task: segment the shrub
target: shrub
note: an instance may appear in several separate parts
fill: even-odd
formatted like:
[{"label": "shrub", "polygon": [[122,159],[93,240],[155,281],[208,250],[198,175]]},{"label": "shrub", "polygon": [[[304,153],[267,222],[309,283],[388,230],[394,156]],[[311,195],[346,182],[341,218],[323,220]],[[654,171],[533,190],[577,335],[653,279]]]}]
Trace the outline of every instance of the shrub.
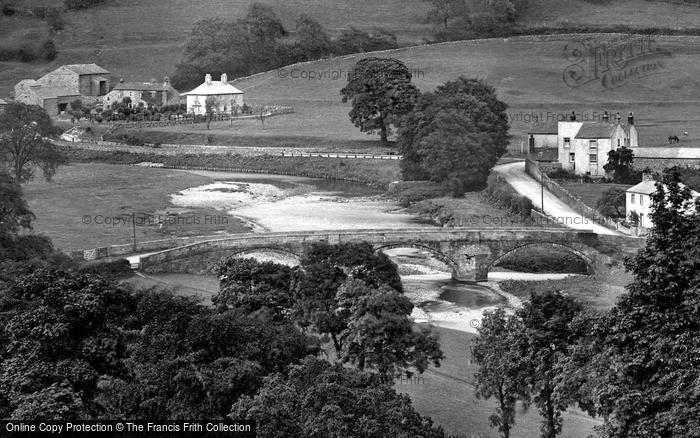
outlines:
[{"label": "shrub", "polygon": [[86,9],[104,2],[106,0],[64,0],[64,5],[65,3],[66,8],[73,10]]},{"label": "shrub", "polygon": [[507,183],[500,181],[496,175],[490,175],[487,181],[487,186],[484,192],[487,197],[498,206],[509,210],[511,213],[520,215],[522,217],[529,217],[533,208],[532,202],[527,198],[520,195],[513,190]]},{"label": "shrub", "polygon": [[129,261],[123,258],[112,260],[111,259],[91,261],[86,263],[79,267],[78,270],[83,273],[91,273],[101,275],[110,278],[116,278],[131,275],[132,271]]}]

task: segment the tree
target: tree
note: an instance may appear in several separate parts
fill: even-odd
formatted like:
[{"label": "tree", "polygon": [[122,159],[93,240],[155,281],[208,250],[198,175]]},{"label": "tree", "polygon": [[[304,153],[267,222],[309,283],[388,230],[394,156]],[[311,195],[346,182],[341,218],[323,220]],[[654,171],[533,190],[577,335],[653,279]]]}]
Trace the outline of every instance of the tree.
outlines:
[{"label": "tree", "polygon": [[506,314],[501,308],[494,311],[485,311],[479,331],[479,335],[474,341],[472,348],[472,356],[480,368],[475,375],[476,385],[476,396],[488,399],[495,396],[497,404],[496,413],[489,417],[491,426],[497,428],[503,438],[509,438],[511,429],[515,421],[516,404],[518,400],[522,400],[526,406],[529,401],[529,394],[524,374],[522,359],[525,355],[526,349],[520,334],[524,332],[524,326],[518,317]]},{"label": "tree", "polygon": [[604,166],[605,171],[612,174],[614,182],[625,184],[634,184],[638,182],[639,176],[633,169],[633,163],[634,155],[632,149],[624,146],[616,149],[612,149],[608,154],[608,161]]},{"label": "tree", "polygon": [[252,3],[249,7],[243,22],[246,26],[248,32],[255,38],[260,41],[273,41],[287,35],[282,23],[270,6],[260,3]]},{"label": "tree", "polygon": [[4,112],[0,113],[0,165],[6,168],[16,182],[21,183],[32,180],[35,167],[42,169],[45,179],[50,180],[59,165],[65,163],[65,156],[46,137],[52,134],[52,123],[46,111],[41,107],[19,103],[12,103],[5,108]]},{"label": "tree", "polygon": [[391,124],[398,121],[398,118],[410,112],[419,94],[418,90],[411,82],[411,73],[403,63],[395,59],[389,58],[365,58],[357,63],[348,75],[348,83],[341,91],[343,104],[351,100],[352,108],[349,114],[352,122],[363,132],[374,134],[379,132],[382,143],[387,143]]},{"label": "tree", "polygon": [[435,92],[422,95],[413,111],[402,120],[398,143],[404,158],[401,163],[403,178],[409,180],[428,180],[450,184],[453,188],[453,193],[458,194],[485,186],[489,172],[506,149],[509,128],[505,104],[499,101],[493,88],[478,80],[462,78],[442,85]]},{"label": "tree", "polygon": [[229,418],[256,422],[257,426],[256,433],[262,438],[345,437],[407,437],[440,438],[445,437],[443,430],[434,424],[430,418],[423,417],[415,411],[408,396],[403,394],[397,394],[393,388],[377,376],[336,365],[332,365],[325,361],[308,357],[299,365],[291,367],[288,376],[277,374],[266,378],[263,386],[254,397],[243,397],[232,406]]},{"label": "tree", "polygon": [[439,26],[443,32],[448,30],[448,25],[451,20],[469,15],[469,9],[465,0],[423,0],[431,4],[432,8],[428,13],[425,20],[437,27]]},{"label": "tree", "polygon": [[440,366],[440,360],[444,358],[436,336],[428,328],[415,328],[409,317],[414,306],[406,296],[385,285],[375,288],[369,287],[361,280],[350,279],[337,292],[338,308],[336,312],[347,315],[347,325],[340,334],[340,341],[342,345],[340,356],[341,361],[356,365],[360,371],[371,369],[388,378],[392,378],[404,372],[410,377],[413,369],[422,374],[431,362],[436,366]]},{"label": "tree", "polygon": [[596,203],[596,207],[599,212],[605,216],[613,218],[626,218],[626,190],[616,187],[612,187],[604,192]]},{"label": "tree", "polygon": [[217,275],[220,280],[220,286],[219,293],[212,298],[212,302],[221,310],[236,308],[242,309],[247,315],[257,312],[271,312],[275,321],[284,320],[289,314],[294,304],[290,293],[290,289],[292,269],[286,266],[269,262],[259,262],[252,258],[231,257],[220,263],[217,268]]},{"label": "tree", "polygon": [[532,296],[515,314],[522,320],[524,330],[520,336],[524,346],[523,369],[529,392],[543,419],[540,430],[542,438],[555,438],[561,431],[561,412],[567,408],[566,399],[559,397],[556,385],[562,362],[566,360],[571,347],[575,342],[570,324],[581,313],[581,305],[573,299],[558,292],[546,291]]},{"label": "tree", "polygon": [[215,96],[207,96],[205,100],[205,115],[207,123],[207,129],[210,129],[210,124],[211,122],[217,107],[217,101]]},{"label": "tree", "polygon": [[664,173],[652,197],[652,210],[650,217],[654,224],[644,248],[626,262],[626,266],[634,275],[634,280],[609,313],[605,329],[600,331],[596,350],[610,366],[602,367],[595,381],[597,412],[606,419],[602,433],[610,437],[647,436],[660,437],[664,436],[693,437],[700,431],[700,393],[698,389],[698,370],[700,366],[700,288],[700,202],[693,203],[688,188],[680,185],[680,177],[677,169],[671,169]]},{"label": "tree", "polygon": [[295,61],[305,61],[317,59],[331,53],[332,49],[332,40],[326,32],[322,25],[306,14],[301,14],[296,23],[296,29],[298,36],[297,47],[300,53],[296,57]]},{"label": "tree", "polygon": [[499,21],[510,22],[515,22],[527,5],[527,0],[486,0],[486,3],[490,10],[492,18]]}]

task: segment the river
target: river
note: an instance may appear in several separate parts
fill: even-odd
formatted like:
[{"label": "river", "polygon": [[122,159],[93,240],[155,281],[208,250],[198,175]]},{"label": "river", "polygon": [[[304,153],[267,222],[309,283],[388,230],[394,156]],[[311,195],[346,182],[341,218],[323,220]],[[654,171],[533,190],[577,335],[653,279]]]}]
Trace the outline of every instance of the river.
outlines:
[{"label": "river", "polygon": [[[287,176],[198,171],[192,172],[215,179],[213,183],[198,187],[193,187],[171,195],[171,203],[183,207],[212,207],[223,210],[248,222],[255,232],[272,231],[276,232],[336,229],[359,229],[424,227],[428,224],[394,202],[383,199],[378,190],[357,184]],[[399,266],[406,294],[415,305],[412,317],[417,321],[469,332],[476,332],[485,311],[499,307],[512,309],[520,303],[518,299],[498,290],[495,281],[477,284],[453,281],[447,266],[436,260],[427,252],[412,248],[398,248],[386,252]],[[547,278],[560,278],[568,274],[527,274],[494,272],[488,280],[515,278],[539,280]],[[154,279],[175,285],[189,282],[182,276],[154,276]],[[215,282],[205,281],[200,283],[200,291],[211,289],[211,294],[216,293]],[[263,258],[275,257],[268,254],[258,254]],[[289,259],[276,261],[289,263]]]}]

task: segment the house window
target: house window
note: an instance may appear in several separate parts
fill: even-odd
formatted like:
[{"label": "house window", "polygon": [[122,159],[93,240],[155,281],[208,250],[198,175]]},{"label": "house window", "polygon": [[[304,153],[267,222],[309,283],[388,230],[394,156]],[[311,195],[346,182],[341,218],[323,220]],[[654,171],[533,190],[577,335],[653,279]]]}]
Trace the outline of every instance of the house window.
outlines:
[{"label": "house window", "polygon": [[631,194],[631,204],[635,204],[635,194]]},{"label": "house window", "polygon": [[575,153],[570,153],[569,156],[569,161],[570,163],[574,163],[575,161]]},{"label": "house window", "polygon": [[617,140],[617,147],[620,147],[620,142],[621,144],[619,137]]},{"label": "house window", "polygon": [[597,154],[593,153],[595,154],[589,154],[589,162],[592,164],[597,164]]},{"label": "house window", "polygon": [[641,213],[639,215],[639,223],[638,221],[639,226],[644,227],[644,215],[645,214]]},{"label": "house window", "polygon": [[597,150],[597,140],[590,140],[589,143],[589,149],[592,150]]},{"label": "house window", "polygon": [[640,195],[639,201],[640,205],[644,205],[644,195]]},{"label": "house window", "polygon": [[566,148],[570,148],[570,138],[568,137],[564,137],[563,142],[563,147]]}]

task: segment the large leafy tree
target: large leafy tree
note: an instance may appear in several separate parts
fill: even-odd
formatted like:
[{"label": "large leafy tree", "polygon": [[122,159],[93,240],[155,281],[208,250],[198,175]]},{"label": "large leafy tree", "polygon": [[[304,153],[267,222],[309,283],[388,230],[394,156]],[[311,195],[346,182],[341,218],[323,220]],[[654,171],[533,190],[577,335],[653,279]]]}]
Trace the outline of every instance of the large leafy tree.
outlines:
[{"label": "large leafy tree", "polygon": [[217,272],[220,282],[220,291],[212,300],[219,309],[238,308],[249,314],[257,312],[271,313],[273,318],[278,321],[287,317],[291,311],[294,303],[290,292],[292,269],[286,266],[269,262],[259,262],[252,258],[245,258],[233,257],[225,260],[218,266]]},{"label": "large leafy tree", "polygon": [[58,166],[65,161],[65,157],[60,152],[47,138],[52,132],[52,122],[45,110],[41,107],[19,103],[12,103],[6,107],[4,111],[0,113],[0,165],[11,174],[16,182],[23,183],[32,179],[36,168],[41,169],[46,179],[50,179],[55,173]]},{"label": "large leafy tree", "polygon": [[412,75],[408,69],[401,61],[390,58],[377,58],[373,57],[360,60],[348,75],[348,83],[340,92],[344,103],[351,102],[352,108],[349,114],[352,122],[363,132],[370,134],[379,133],[382,142],[387,144],[391,125],[397,122],[400,117],[411,111],[419,93],[418,89],[411,82]]},{"label": "large leafy tree", "polygon": [[541,293],[533,294],[527,302],[515,313],[521,320],[524,329],[519,337],[524,344],[524,354],[522,358],[524,381],[528,386],[528,392],[543,419],[540,430],[542,438],[555,438],[561,431],[561,412],[568,407],[565,397],[560,397],[557,386],[561,365],[569,355],[570,351],[576,340],[571,325],[582,310],[581,305],[572,298],[557,292],[548,291]]},{"label": "large leafy tree", "polygon": [[3,389],[0,406],[3,418],[24,418],[31,413],[45,419],[63,419],[78,415],[84,418],[96,418],[104,412],[94,399],[99,390],[98,385],[101,376],[125,376],[126,337],[118,328],[133,310],[133,301],[130,296],[110,283],[93,275],[68,273],[48,268],[28,268],[18,273],[15,280],[0,291],[0,324],[3,342],[0,357],[0,385]]},{"label": "large leafy tree", "polygon": [[384,376],[392,377],[404,372],[410,376],[413,370],[423,373],[431,363],[438,366],[444,357],[436,337],[429,329],[415,326],[409,317],[414,306],[406,296],[387,286],[369,287],[364,281],[351,279],[344,284],[337,293],[338,307],[337,312],[347,315],[348,324],[339,335],[342,345],[340,357],[343,362],[354,364],[361,370],[371,369]]},{"label": "large leafy tree", "polygon": [[644,249],[627,261],[627,267],[636,277],[606,318],[605,324],[594,344],[599,354],[596,361],[610,365],[597,367],[594,382],[599,382],[594,393],[599,413],[607,419],[602,433],[610,437],[649,436],[654,437],[696,437],[700,429],[700,383],[698,371],[700,367],[700,246],[700,202],[693,203],[688,189],[681,185],[678,169],[672,169],[664,174],[652,198],[652,212],[650,216],[654,224]]},{"label": "large leafy tree", "polygon": [[508,132],[509,126],[504,103],[498,100],[494,89],[481,81],[462,77],[437,88],[436,92],[422,95],[413,111],[403,119],[398,141],[403,157],[401,166],[404,179],[427,180],[449,184],[456,194],[483,187],[491,169],[505,152],[509,137]]},{"label": "large leafy tree", "polygon": [[633,166],[634,155],[632,149],[624,146],[621,147],[608,152],[608,160],[604,167],[605,172],[613,175],[613,179],[616,183],[633,184],[637,183],[639,177],[638,173],[634,171]]},{"label": "large leafy tree", "polygon": [[332,364],[310,357],[291,369],[287,377],[277,374],[266,378],[263,386],[254,397],[242,397],[231,409],[230,418],[257,422],[257,435],[263,438],[354,437],[442,438],[446,434],[428,418],[420,416],[414,409],[408,396],[399,394],[378,376]]},{"label": "large leafy tree", "polygon": [[474,341],[472,348],[472,356],[479,366],[478,370],[475,375],[476,385],[476,396],[486,398],[495,398],[497,403],[496,412],[489,417],[491,426],[497,428],[503,438],[509,438],[511,429],[515,422],[516,404],[520,399],[527,406],[529,399],[529,393],[524,374],[525,370],[523,358],[525,357],[526,347],[520,334],[524,332],[524,327],[521,320],[513,315],[508,315],[502,308],[491,311],[485,312],[479,331],[479,335]]},{"label": "large leafy tree", "polygon": [[451,21],[458,18],[464,17],[469,15],[469,8],[465,0],[423,0],[429,3],[432,7],[429,11],[426,17],[426,21],[433,24],[441,32],[447,31]]},{"label": "large leafy tree", "polygon": [[617,187],[613,187],[603,192],[603,193],[597,202],[596,207],[599,212],[608,217],[615,218],[626,218],[626,192],[624,189]]}]

